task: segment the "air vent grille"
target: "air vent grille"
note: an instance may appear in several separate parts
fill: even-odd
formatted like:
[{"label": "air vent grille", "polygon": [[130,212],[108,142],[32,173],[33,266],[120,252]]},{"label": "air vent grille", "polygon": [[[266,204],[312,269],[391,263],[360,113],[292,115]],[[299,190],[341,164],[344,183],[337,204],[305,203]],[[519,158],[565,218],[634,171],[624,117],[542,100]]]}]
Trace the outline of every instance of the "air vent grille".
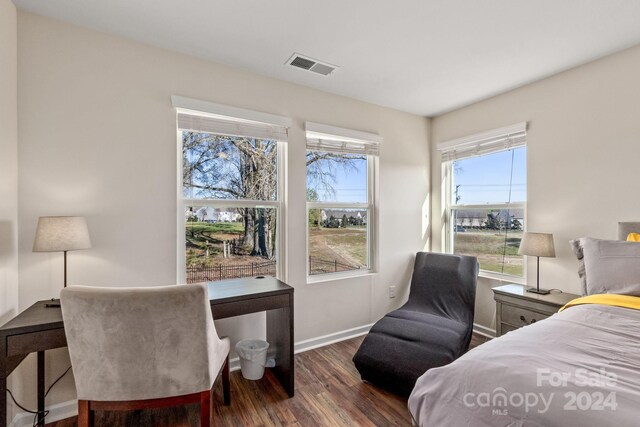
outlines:
[{"label": "air vent grille", "polygon": [[326,76],[330,75],[334,71],[339,67],[326,63],[295,53],[286,63],[286,64],[308,71],[318,74]]},{"label": "air vent grille", "polygon": [[315,64],[316,66],[316,62],[297,56],[296,56],[293,61],[291,61],[290,65],[301,68],[307,70],[311,69]]},{"label": "air vent grille", "polygon": [[321,63],[317,63],[311,67],[310,71],[318,73],[326,76],[327,75],[331,74],[335,69],[334,67],[330,66]]}]

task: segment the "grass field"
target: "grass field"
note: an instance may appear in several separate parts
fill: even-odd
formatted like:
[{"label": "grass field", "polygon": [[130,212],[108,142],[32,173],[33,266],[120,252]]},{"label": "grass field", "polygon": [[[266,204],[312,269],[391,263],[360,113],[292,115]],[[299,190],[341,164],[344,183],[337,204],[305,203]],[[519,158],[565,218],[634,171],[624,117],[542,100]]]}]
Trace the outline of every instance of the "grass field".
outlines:
[{"label": "grass field", "polygon": [[[350,269],[363,268],[367,268],[367,231],[366,227],[354,227],[343,228],[327,228],[309,227],[309,256],[315,259],[329,261],[347,265],[353,267]],[[325,272],[321,266],[317,268],[312,268],[311,274],[317,274]]]},{"label": "grass field", "polygon": [[519,276],[523,276],[524,266],[523,257],[517,254],[522,236],[522,231],[515,231],[509,230],[506,239],[506,247],[505,244],[505,232],[500,233],[495,230],[472,230],[468,229],[464,232],[456,232],[454,236],[454,253],[462,255],[471,255],[477,257],[483,270]]},{"label": "grass field", "polygon": [[[186,263],[187,267],[194,266],[210,266],[216,264],[227,263],[237,263],[237,258],[243,259],[246,264],[246,256],[233,256],[227,259],[223,258],[223,242],[241,238],[244,232],[244,227],[242,222],[219,222],[215,223],[193,222],[186,223]],[[209,253],[209,257],[206,256],[208,247]]]},{"label": "grass field", "polygon": [[[362,268],[367,268],[367,227],[327,228],[310,227],[309,232],[309,255],[315,260],[325,261],[325,266],[320,262],[312,261],[312,275],[327,272],[327,265],[335,261],[351,268],[344,267],[343,270]],[[454,246],[456,254],[477,256],[483,270],[520,276],[523,274],[523,257],[516,254],[523,234],[521,231],[509,231],[506,242],[506,252],[503,257],[505,235],[493,230],[468,230],[464,232],[456,232],[454,238]],[[223,257],[223,242],[241,238],[244,231],[242,222],[228,222],[208,223],[186,223],[186,267],[198,266],[207,267],[221,264],[226,265],[243,264],[261,261],[248,255],[232,255],[227,258]],[[210,256],[205,256],[208,248]]]}]

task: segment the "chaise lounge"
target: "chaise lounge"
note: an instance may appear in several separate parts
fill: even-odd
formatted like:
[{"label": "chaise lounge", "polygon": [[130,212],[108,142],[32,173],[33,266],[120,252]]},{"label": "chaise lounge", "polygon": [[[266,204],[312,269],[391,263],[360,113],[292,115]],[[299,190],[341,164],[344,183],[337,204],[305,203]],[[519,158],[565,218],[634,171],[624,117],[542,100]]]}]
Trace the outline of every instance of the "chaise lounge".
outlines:
[{"label": "chaise lounge", "polygon": [[476,257],[420,252],[416,256],[408,302],[399,309],[391,312],[375,323],[354,356],[353,361],[363,380],[400,395],[409,395],[419,377],[429,369],[446,365],[464,354],[468,349],[472,334],[478,263]]}]

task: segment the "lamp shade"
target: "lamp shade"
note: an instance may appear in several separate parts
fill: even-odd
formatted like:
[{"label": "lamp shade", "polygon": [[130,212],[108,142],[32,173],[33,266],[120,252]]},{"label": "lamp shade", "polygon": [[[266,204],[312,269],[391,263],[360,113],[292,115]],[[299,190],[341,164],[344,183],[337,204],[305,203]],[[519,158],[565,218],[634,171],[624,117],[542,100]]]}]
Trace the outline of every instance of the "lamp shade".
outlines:
[{"label": "lamp shade", "polygon": [[53,252],[70,251],[91,248],[91,244],[87,224],[85,218],[81,217],[65,216],[47,216],[39,218],[34,241],[33,252]]},{"label": "lamp shade", "polygon": [[518,254],[543,257],[555,257],[555,251],[553,239],[553,235],[548,233],[542,233],[524,232],[519,249]]}]

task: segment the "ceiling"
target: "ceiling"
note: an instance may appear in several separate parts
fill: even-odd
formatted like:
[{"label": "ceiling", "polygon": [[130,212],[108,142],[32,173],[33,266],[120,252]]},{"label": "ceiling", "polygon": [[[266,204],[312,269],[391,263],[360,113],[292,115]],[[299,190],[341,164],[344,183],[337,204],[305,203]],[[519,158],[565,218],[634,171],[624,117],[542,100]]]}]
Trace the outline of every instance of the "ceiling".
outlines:
[{"label": "ceiling", "polygon": [[[19,8],[86,27],[127,37],[138,41],[330,92],[421,115],[434,116],[500,93],[640,43],[640,1],[632,0],[238,0],[13,0]],[[327,77],[284,65],[294,52],[340,66],[339,70]]]}]

